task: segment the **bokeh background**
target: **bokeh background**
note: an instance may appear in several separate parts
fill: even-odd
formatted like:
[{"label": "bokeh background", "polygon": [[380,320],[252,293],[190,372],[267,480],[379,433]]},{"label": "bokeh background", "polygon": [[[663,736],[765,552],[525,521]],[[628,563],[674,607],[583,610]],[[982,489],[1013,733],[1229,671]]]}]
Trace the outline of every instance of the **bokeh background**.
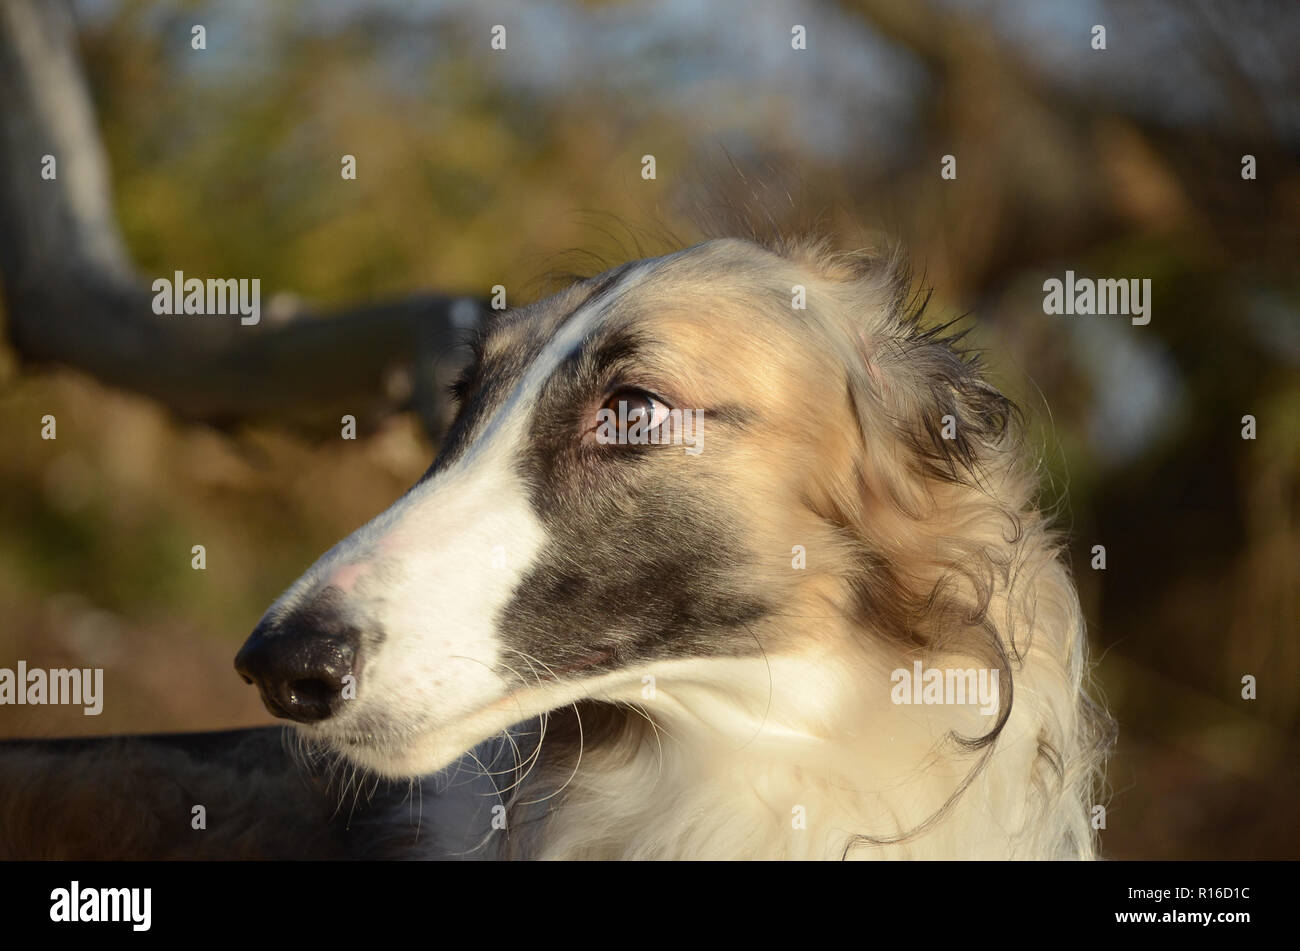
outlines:
[{"label": "bokeh background", "polygon": [[[138,273],[261,277],[265,321],[271,299],[355,307],[423,290],[481,298],[501,282],[516,303],[538,293],[575,248],[608,262],[698,237],[700,210],[756,199],[781,227],[812,222],[843,247],[906,245],[938,319],[967,313],[997,382],[1026,406],[1044,471],[1044,503],[1060,512],[1090,628],[1099,690],[1120,725],[1103,852],[1113,858],[1300,858],[1300,650],[1295,589],[1300,528],[1300,5],[1281,3],[914,0],[450,3],[83,0],[74,3],[76,42],[111,175],[112,209]],[[357,410],[360,440],[341,441],[336,427],[273,417],[206,421],[53,360],[32,360],[9,334],[0,350],[0,666],[104,666],[108,701],[98,719],[68,709],[0,707],[0,737],[208,729],[270,722],[230,663],[266,605],[317,555],[389,503],[420,475],[437,447],[431,413]],[[1152,279],[1152,322],[1044,316],[1042,282],[1069,269],[1080,275]],[[358,156],[358,180],[340,178],[341,154]],[[39,439],[42,415],[58,417],[58,440]],[[507,51],[489,49],[492,25],[507,26]],[[191,570],[191,545],[207,546],[207,570]],[[791,25],[806,26],[808,50],[791,49]],[[1107,546],[1107,570],[1090,569],[1094,544]],[[957,180],[940,179],[943,155],[956,156]],[[192,25],[206,26],[207,50],[191,49]],[[1257,417],[1258,439],[1241,439],[1244,414]],[[1241,698],[1245,674],[1258,678],[1258,700]],[[1091,48],[1093,24],[1106,26],[1106,50]],[[656,156],[656,180],[641,179],[644,154]],[[1257,179],[1242,180],[1245,154],[1256,156]]]}]

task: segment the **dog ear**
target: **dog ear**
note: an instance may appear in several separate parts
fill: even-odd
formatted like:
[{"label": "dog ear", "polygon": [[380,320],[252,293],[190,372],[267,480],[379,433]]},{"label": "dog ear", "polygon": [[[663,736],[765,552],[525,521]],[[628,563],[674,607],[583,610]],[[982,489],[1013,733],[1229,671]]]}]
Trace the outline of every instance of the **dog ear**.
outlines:
[{"label": "dog ear", "polygon": [[[940,666],[953,657],[971,658],[999,672],[999,711],[986,730],[949,735],[960,751],[982,751],[966,782],[984,768],[1003,769],[990,755],[998,738],[1017,710],[1017,732],[1038,742],[1028,775],[1003,775],[1003,782],[1032,782],[1040,829],[1058,839],[1042,846],[1052,854],[1091,856],[1094,838],[1083,807],[1103,756],[1109,720],[1084,694],[1083,623],[1074,587],[1058,553],[1060,544],[1036,506],[1037,481],[1021,444],[1022,422],[1019,409],[985,378],[978,356],[969,351],[952,323],[928,330],[919,325],[925,301],[909,310],[903,279],[887,275],[862,278],[859,306],[843,310],[843,320],[853,318],[848,366],[849,423],[860,433],[860,443],[842,456],[848,464],[821,472],[834,504],[830,515],[857,543],[850,576],[853,608],[864,632],[908,658],[927,657]],[[1007,758],[1007,768],[1024,768]]]},{"label": "dog ear", "polygon": [[923,513],[934,483],[979,486],[1006,463],[1021,430],[1018,408],[985,378],[978,355],[965,352],[961,346],[965,331],[952,333],[952,323],[928,330],[919,329],[919,309],[880,339],[863,345],[860,370],[850,375],[850,391],[868,455],[892,464],[871,466],[878,485],[901,509],[917,518]]},{"label": "dog ear", "polygon": [[978,355],[966,356],[960,349],[961,335],[945,336],[946,327],[904,339],[903,348],[906,355],[904,365],[913,378],[912,387],[917,399],[910,418],[899,419],[919,463],[931,477],[962,484],[980,480],[992,458],[1006,452],[1006,440],[1018,420],[1016,407],[984,378]]},{"label": "dog ear", "polygon": [[857,575],[859,600],[870,627],[894,641],[927,648],[964,646],[1002,667],[1002,644],[985,622],[994,592],[1007,581],[1033,492],[1018,449],[1018,410],[983,375],[978,359],[964,351],[951,323],[932,330],[919,326],[924,299],[909,312],[905,295],[895,286],[895,294],[854,327],[854,352],[848,359],[848,395],[860,439],[843,472],[825,474],[835,482],[833,517],[860,543],[864,563]]}]

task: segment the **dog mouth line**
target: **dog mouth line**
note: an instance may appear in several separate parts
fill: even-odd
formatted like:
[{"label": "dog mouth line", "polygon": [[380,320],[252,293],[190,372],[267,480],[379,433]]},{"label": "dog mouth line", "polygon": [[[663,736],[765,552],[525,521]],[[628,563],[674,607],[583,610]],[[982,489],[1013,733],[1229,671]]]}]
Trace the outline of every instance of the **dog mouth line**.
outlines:
[{"label": "dog mouth line", "polygon": [[[400,753],[412,738],[452,729],[496,708],[514,703],[519,706],[522,720],[532,715],[524,712],[524,706],[519,700],[529,692],[563,683],[568,676],[591,668],[606,662],[617,653],[612,649],[597,649],[562,668],[550,670],[540,675],[534,683],[526,683],[464,714],[437,726],[430,726],[426,720],[404,725],[397,729],[374,726],[337,730],[326,724],[316,725],[308,734],[313,741],[339,750],[366,751],[385,753]],[[470,745],[462,754],[474,747]]]}]

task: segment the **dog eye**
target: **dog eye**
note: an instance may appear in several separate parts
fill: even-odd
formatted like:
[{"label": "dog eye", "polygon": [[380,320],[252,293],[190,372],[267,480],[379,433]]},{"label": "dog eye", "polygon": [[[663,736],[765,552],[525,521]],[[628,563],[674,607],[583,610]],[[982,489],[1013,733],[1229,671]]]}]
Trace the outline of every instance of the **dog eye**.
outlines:
[{"label": "dog eye", "polygon": [[609,411],[616,420],[626,419],[628,426],[639,420],[643,431],[649,431],[661,425],[668,416],[669,408],[665,402],[645,390],[630,387],[618,390],[607,399],[602,408]]}]

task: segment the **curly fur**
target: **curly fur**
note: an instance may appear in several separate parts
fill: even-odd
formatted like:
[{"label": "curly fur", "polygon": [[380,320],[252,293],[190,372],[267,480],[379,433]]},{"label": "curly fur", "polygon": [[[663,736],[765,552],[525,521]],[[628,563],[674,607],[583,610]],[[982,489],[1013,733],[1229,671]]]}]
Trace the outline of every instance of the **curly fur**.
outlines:
[{"label": "curly fur", "polygon": [[[1058,539],[1036,506],[1037,478],[1022,443],[1019,411],[987,381],[950,326],[927,330],[904,269],[896,261],[830,253],[818,242],[777,242],[767,247],[810,287],[811,303],[794,336],[844,383],[843,416],[825,419],[838,445],[822,444],[805,500],[821,521],[820,549],[836,552],[796,590],[781,594],[791,610],[781,634],[762,634],[765,643],[820,641],[814,664],[800,654],[769,657],[765,680],[752,666],[713,659],[697,662],[706,682],[676,692],[673,705],[584,704],[552,717],[545,731],[543,765],[520,783],[515,802],[547,796],[545,808],[515,806],[513,854],[552,857],[654,858],[733,857],[1092,858],[1097,845],[1090,819],[1114,725],[1086,693],[1085,626]],[[917,659],[939,668],[973,658],[1001,672],[1001,709],[990,726],[890,709],[867,686]],[[748,242],[725,242],[729,249],[708,267],[765,268],[771,259]],[[792,830],[790,803],[818,817],[817,835]],[[772,681],[801,683],[792,700],[772,702]],[[831,705],[798,701],[853,683]],[[785,447],[772,466],[789,466],[797,454]],[[955,423],[954,438],[944,438],[944,422]],[[753,334],[767,332],[756,315]]]}]

